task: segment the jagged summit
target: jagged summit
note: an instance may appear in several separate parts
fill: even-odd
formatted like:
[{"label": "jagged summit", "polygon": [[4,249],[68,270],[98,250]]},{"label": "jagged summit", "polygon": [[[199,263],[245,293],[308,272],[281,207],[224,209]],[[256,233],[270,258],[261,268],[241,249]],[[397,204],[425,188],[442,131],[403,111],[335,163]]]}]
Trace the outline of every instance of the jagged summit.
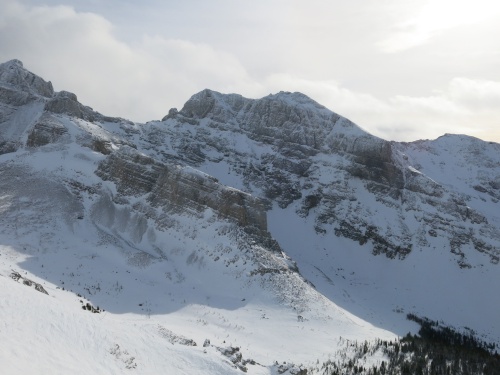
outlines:
[{"label": "jagged summit", "polygon": [[366,151],[374,147],[378,150],[386,141],[370,134],[349,120],[324,107],[302,93],[281,92],[258,99],[250,99],[237,94],[224,94],[206,89],[190,97],[181,110],[171,109],[163,121],[175,118],[179,121],[195,124],[203,123],[211,127],[245,132],[254,139],[269,143],[283,142],[307,147],[313,152],[321,151],[326,152],[339,151],[355,152],[361,148]]},{"label": "jagged summit", "polygon": [[11,67],[16,68],[24,68],[23,62],[17,59],[13,59],[1,64],[0,65],[0,70],[2,66],[3,66],[11,68]]},{"label": "jagged summit", "polygon": [[180,112],[183,116],[193,118],[203,118],[210,114],[217,119],[223,120],[224,118],[228,119],[236,114],[244,105],[248,103],[252,99],[247,99],[240,95],[236,94],[222,94],[218,92],[206,89],[198,93],[193,95],[184,105]]},{"label": "jagged summit", "polygon": [[256,99],[246,98],[239,94],[235,93],[223,93],[216,91],[207,88],[191,96],[188,102],[197,101],[205,101],[210,98],[213,98],[219,104],[223,103],[233,108],[239,108],[244,103],[265,100],[271,100],[275,101],[286,102],[291,105],[300,105],[305,106],[309,105],[319,110],[324,109],[331,113],[327,108],[320,104],[301,92],[295,92],[281,91],[277,93],[268,95],[260,99]]},{"label": "jagged summit", "polygon": [[0,84],[3,89],[19,90],[22,91],[39,96],[49,98],[53,96],[54,92],[51,81],[47,82],[40,77],[32,73],[24,68],[23,64],[20,60],[14,59],[7,62],[0,64]]},{"label": "jagged summit", "polygon": [[[246,98],[239,94],[225,94],[208,89],[204,89],[198,93],[194,94],[185,104],[180,113],[188,117],[194,117],[201,118],[214,113],[220,114],[223,113],[228,116],[236,116],[241,112],[247,111],[255,107],[268,106],[272,103],[280,109],[285,107],[288,112],[292,106],[298,112],[302,110],[309,112],[313,111],[320,112],[323,117],[330,118],[336,120],[340,116],[315,101],[303,93],[297,92],[286,92],[282,91],[275,94],[271,94],[259,99],[254,99]],[[306,118],[301,120],[306,120],[304,125],[308,125]]]}]

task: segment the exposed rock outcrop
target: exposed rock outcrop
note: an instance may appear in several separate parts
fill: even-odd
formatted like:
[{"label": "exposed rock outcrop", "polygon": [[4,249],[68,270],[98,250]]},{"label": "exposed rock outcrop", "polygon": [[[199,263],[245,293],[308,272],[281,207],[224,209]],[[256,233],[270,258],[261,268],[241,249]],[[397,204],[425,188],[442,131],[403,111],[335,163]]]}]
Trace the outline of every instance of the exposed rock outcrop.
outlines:
[{"label": "exposed rock outcrop", "polygon": [[[392,158],[392,144],[368,134],[348,120],[332,112],[300,93],[281,93],[256,100],[244,98],[236,94],[224,95],[207,89],[190,98],[180,112],[172,111],[163,119],[196,125],[203,123],[210,129],[217,129],[221,133],[243,133],[254,141],[271,145],[276,152],[262,155],[260,160],[252,160],[250,166],[245,155],[237,155],[236,165],[241,164],[244,159],[246,165],[244,169],[245,181],[250,181],[264,191],[266,198],[276,200],[281,207],[286,207],[292,202],[302,197],[302,188],[298,182],[300,178],[308,176],[312,163],[310,158],[321,153],[341,155],[350,161],[344,168],[353,176],[364,179],[396,189],[393,194],[398,195],[397,189],[401,189],[403,184],[403,173],[395,164]],[[219,139],[211,138],[205,127],[200,124],[193,139],[180,141],[179,145],[189,145],[188,149],[182,149],[186,159],[192,156],[190,162],[196,164],[202,163],[206,158],[204,151],[209,144],[225,156],[230,155],[234,160],[234,153],[240,150],[227,150],[228,142]]]},{"label": "exposed rock outcrop", "polygon": [[48,293],[42,285],[22,276],[19,272],[13,271],[12,272],[10,276],[13,280],[19,282],[21,281],[23,285],[25,285],[29,287],[33,287],[35,290],[47,295],[48,295]]},{"label": "exposed rock outcrop", "polygon": [[89,107],[84,106],[78,102],[76,95],[70,92],[64,91],[60,91],[53,96],[45,105],[45,110],[51,112],[61,114],[65,114],[89,121],[93,121],[96,120],[96,113]]},{"label": "exposed rock outcrop", "polygon": [[56,142],[62,139],[65,134],[67,134],[67,130],[62,123],[49,114],[48,113],[44,113],[33,127],[30,132],[28,136],[26,145],[29,147],[37,147]]},{"label": "exposed rock outcrop", "polygon": [[217,212],[222,216],[234,220],[240,225],[246,227],[253,227],[263,232],[267,232],[267,224],[265,206],[261,200],[243,192],[220,184],[216,179],[191,168],[171,163],[161,163],[130,148],[123,146],[121,150],[110,155],[105,161],[100,164],[97,174],[104,179],[116,182],[118,190],[122,195],[139,195],[148,194],[147,200],[154,206],[160,206],[166,210],[201,212],[208,207]]}]

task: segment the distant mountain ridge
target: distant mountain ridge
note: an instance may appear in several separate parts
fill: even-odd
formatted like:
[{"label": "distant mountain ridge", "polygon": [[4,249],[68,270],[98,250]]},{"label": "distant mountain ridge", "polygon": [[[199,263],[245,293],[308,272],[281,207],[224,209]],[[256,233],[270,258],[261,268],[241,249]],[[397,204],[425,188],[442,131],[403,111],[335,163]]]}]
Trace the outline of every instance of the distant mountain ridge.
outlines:
[{"label": "distant mountain ridge", "polygon": [[[50,283],[45,288],[66,310],[64,288],[107,311],[119,328],[127,320],[148,314],[149,323],[139,322],[133,333],[156,331],[155,337],[183,337],[187,343],[208,340],[209,359],[217,364],[223,352],[231,355],[223,361],[229,374],[245,368],[251,373],[276,373],[275,361],[298,361],[282,373],[298,374],[300,363],[325,358],[347,340],[386,339],[416,329],[405,317],[407,312],[440,321],[463,330],[471,329],[486,341],[500,342],[500,328],[496,323],[500,304],[485,291],[500,288],[500,145],[463,135],[445,135],[435,140],[392,142],[373,136],[349,120],[300,93],[283,92],[256,99],[204,90],[192,96],[179,111],[173,107],[162,120],[139,124],[120,118],[108,117],[79,102],[75,94],[65,91],[55,92],[51,83],[25,69],[18,59],[0,65],[0,275],[29,272],[29,279]],[[248,365],[234,348],[221,349],[227,341],[240,346],[261,365]],[[115,341],[129,339],[90,320],[90,325]],[[90,370],[120,371],[104,359]],[[107,342],[115,356],[117,342]],[[140,353],[152,347],[136,345]],[[154,365],[142,363],[153,374]],[[199,349],[181,354],[191,356]],[[150,345],[165,345],[153,340]]]}]

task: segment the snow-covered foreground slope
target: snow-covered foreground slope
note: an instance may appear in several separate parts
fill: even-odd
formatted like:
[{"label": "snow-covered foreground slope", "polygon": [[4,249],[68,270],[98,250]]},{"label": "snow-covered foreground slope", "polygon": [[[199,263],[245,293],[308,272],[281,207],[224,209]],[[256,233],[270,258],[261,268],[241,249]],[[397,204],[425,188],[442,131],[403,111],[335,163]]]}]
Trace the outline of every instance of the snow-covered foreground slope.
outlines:
[{"label": "snow-covered foreground slope", "polygon": [[[146,374],[168,373],[177,374],[209,373],[232,374],[239,373],[222,359],[220,354],[212,348],[195,347],[170,343],[172,334],[156,321],[143,315],[133,314],[118,315],[110,313],[93,314],[81,308],[80,298],[72,293],[61,290],[43,280],[33,279],[43,283],[49,295],[42,294],[6,276],[2,265],[2,275],[0,279],[2,298],[0,302],[2,319],[1,327],[2,341],[0,348],[0,356],[3,374],[25,373],[30,374],[79,374],[98,373],[117,374],[133,371]],[[8,256],[10,251],[2,248],[2,257]]]},{"label": "snow-covered foreground slope", "polygon": [[[279,93],[256,101],[206,90],[193,96],[181,111],[173,110],[161,121],[139,124],[102,115],[79,103],[73,93],[53,91],[51,84],[25,70],[19,61],[0,64],[0,361],[3,373],[104,373],[235,374],[245,370],[251,374],[299,374],[349,347],[349,342],[393,338],[419,329],[405,317],[409,313],[441,321],[464,332],[474,331],[486,342],[500,342],[499,303],[493,294],[500,286],[500,210],[500,146],[463,136],[444,136],[437,140],[401,144],[387,142],[367,134],[356,125],[298,93]],[[379,353],[369,360],[374,364],[383,360]]]},{"label": "snow-covered foreground slope", "polygon": [[[315,356],[337,349],[340,335],[347,332],[341,325],[315,321],[299,323],[290,312],[266,301],[255,301],[236,309],[230,308],[228,303],[217,307],[201,304],[187,304],[177,312],[155,311],[155,295],[143,290],[144,311],[116,313],[105,311],[94,314],[82,309],[81,298],[69,291],[65,291],[33,275],[22,273],[23,277],[42,284],[49,295],[43,294],[6,276],[11,271],[4,269],[3,262],[0,286],[3,291],[0,303],[2,321],[1,325],[2,341],[0,348],[3,374],[25,373],[34,374],[84,374],[89,372],[121,374],[128,370],[142,374],[170,373],[175,374],[232,374],[241,373],[230,361],[237,356],[226,358],[217,347],[227,351],[237,346],[243,358],[237,365],[245,366],[250,374],[274,374],[273,366],[274,360],[310,364]],[[365,338],[370,330],[358,320],[359,331],[355,338]],[[8,256],[10,250],[2,248],[2,257]],[[211,345],[202,346],[206,338],[211,338]],[[380,335],[380,330],[372,329],[373,336]]]}]

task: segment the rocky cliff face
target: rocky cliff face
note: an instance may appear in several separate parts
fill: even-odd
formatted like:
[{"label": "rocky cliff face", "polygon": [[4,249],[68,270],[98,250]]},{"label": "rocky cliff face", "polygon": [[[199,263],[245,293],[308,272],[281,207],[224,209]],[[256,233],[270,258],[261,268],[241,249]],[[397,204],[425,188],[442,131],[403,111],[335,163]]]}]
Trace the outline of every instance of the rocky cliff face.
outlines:
[{"label": "rocky cliff face", "polygon": [[[175,122],[192,125],[195,134],[190,136],[191,140],[184,138],[183,134],[171,134],[179,139],[181,145],[173,144],[174,149],[189,144],[185,158],[195,165],[199,164],[207,159],[203,150],[212,147],[228,159],[239,159],[234,164],[244,166],[244,177],[248,184],[261,185],[267,198],[277,200],[282,208],[302,196],[302,188],[298,183],[302,177],[306,177],[314,167],[311,159],[318,155],[340,155],[349,160],[348,168],[352,175],[384,184],[402,186],[402,174],[392,163],[392,144],[363,132],[360,128],[348,120],[330,111],[300,93],[281,93],[258,100],[246,99],[234,94],[224,95],[209,90],[205,90],[191,97],[179,113],[174,109],[164,119],[169,125]],[[255,143],[270,145],[273,151],[259,156],[261,160],[254,160],[230,147],[230,133],[243,134]],[[271,166],[273,170],[272,177],[265,173]],[[218,131],[223,135],[222,139],[214,134]]]},{"label": "rocky cliff face", "polygon": [[[225,182],[229,176],[238,176],[244,189],[278,204],[282,209],[294,203],[297,215],[304,217],[314,215],[317,234],[333,233],[371,247],[373,253],[403,259],[414,250],[433,247],[437,237],[447,239],[445,246],[454,254],[460,267],[470,267],[466,255],[472,249],[488,256],[491,262],[498,263],[500,254],[498,224],[490,223],[483,212],[484,194],[496,205],[496,180],[500,174],[497,153],[498,145],[466,137],[455,137],[460,149],[453,150],[454,154],[469,153],[493,155],[488,164],[476,158],[461,164],[459,174],[467,177],[466,165],[478,168],[477,175],[493,174],[493,178],[480,184],[469,181],[465,193],[462,187],[447,183],[444,168],[442,174],[423,164],[419,150],[424,146],[433,150],[432,157],[425,160],[426,164],[454,165],[454,156],[449,155],[440,161],[439,141],[407,143],[389,142],[370,135],[348,120],[328,110],[300,93],[281,93],[256,100],[204,90],[191,98],[179,112],[173,108],[161,123],[150,123],[144,130],[145,139],[155,146],[150,152],[161,157],[174,157],[190,165],[208,171],[219,171],[216,177]],[[227,165],[222,173],[218,165]],[[469,140],[460,145],[462,139]]]},{"label": "rocky cliff face", "polygon": [[128,196],[134,196],[147,195],[147,201],[154,207],[159,207],[166,212],[191,212],[199,215],[207,208],[211,208],[221,216],[233,220],[244,228],[253,229],[267,237],[267,229],[266,212],[264,204],[261,200],[239,190],[224,186],[212,177],[189,167],[171,163],[162,163],[144,155],[131,148],[124,146],[121,150],[112,154],[100,164],[96,174],[103,179],[115,182],[120,195],[117,199],[124,199]]},{"label": "rocky cliff face", "polygon": [[46,103],[45,108],[46,111],[58,114],[67,114],[67,115],[92,122],[98,120],[102,117],[95,113],[90,107],[86,107],[79,103],[76,95],[70,92],[62,91],[57,93]]}]

